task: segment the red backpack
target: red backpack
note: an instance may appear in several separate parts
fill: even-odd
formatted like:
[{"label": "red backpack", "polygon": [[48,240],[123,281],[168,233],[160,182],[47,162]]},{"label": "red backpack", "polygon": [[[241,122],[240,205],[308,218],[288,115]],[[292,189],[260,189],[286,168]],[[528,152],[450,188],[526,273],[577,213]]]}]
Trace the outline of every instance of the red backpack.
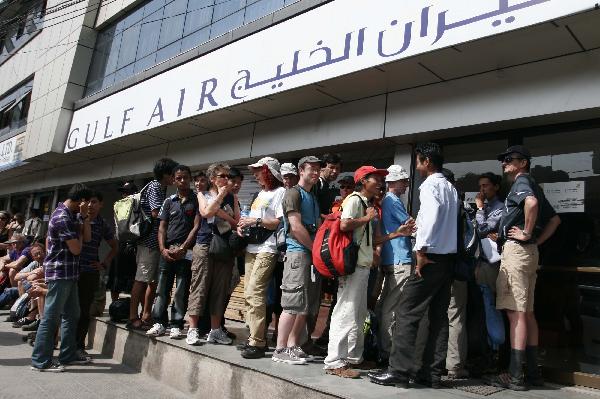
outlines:
[{"label": "red backpack", "polygon": [[[353,239],[353,231],[345,232],[341,231],[341,210],[326,216],[323,222],[317,231],[313,243],[312,254],[313,264],[319,273],[326,278],[330,278],[353,274],[356,268],[360,244],[355,243]],[[367,245],[369,244],[370,236],[370,223],[366,223],[365,234],[367,234]],[[365,211],[367,206],[362,199],[360,199]]]}]

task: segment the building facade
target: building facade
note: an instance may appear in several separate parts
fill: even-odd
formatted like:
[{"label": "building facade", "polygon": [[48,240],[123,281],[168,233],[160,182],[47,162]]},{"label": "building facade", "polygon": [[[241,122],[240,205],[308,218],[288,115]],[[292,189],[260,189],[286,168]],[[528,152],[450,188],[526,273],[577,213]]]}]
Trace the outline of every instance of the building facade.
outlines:
[{"label": "building facade", "polygon": [[[496,155],[512,144],[524,144],[533,152],[532,174],[545,188],[563,222],[556,236],[543,248],[536,309],[548,375],[557,380],[598,387],[600,371],[600,129],[600,13],[591,0],[553,0],[457,2],[438,0],[427,6],[389,0],[360,1],[356,0],[139,0],[5,1],[0,3],[0,208],[26,212],[29,207],[41,208],[46,216],[72,183],[81,181],[104,192],[107,203],[118,197],[116,189],[122,180],[149,178],[155,160],[166,155],[197,170],[219,160],[238,166],[269,154],[283,161],[299,159],[303,154],[342,153],[345,172],[365,163],[385,167],[396,161],[412,171],[412,148],[419,142],[433,140],[443,145],[446,167],[454,171],[460,188],[468,194],[477,191],[477,174],[502,171]],[[416,194],[410,197],[412,214],[419,208]],[[247,181],[245,201],[255,187]],[[416,191],[420,180],[414,178],[411,193]]]}]

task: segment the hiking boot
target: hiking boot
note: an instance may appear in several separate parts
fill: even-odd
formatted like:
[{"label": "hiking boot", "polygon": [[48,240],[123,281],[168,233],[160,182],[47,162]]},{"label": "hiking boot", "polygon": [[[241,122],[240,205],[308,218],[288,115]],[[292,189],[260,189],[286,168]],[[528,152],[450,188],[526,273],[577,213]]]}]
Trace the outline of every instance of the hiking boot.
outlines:
[{"label": "hiking boot", "polygon": [[493,376],[485,381],[488,384],[497,387],[511,390],[516,391],[526,391],[527,387],[522,379],[517,379],[513,377],[509,376],[497,375],[498,376]]},{"label": "hiking boot", "polygon": [[220,328],[218,328],[210,331],[207,338],[207,342],[215,344],[219,344],[228,345],[232,344],[232,339],[228,337],[226,333]]},{"label": "hiking boot", "polygon": [[360,374],[358,371],[350,369],[347,365],[338,368],[332,369],[327,369],[325,370],[326,374],[337,376],[343,378],[348,378],[355,379],[360,378]]},{"label": "hiking boot", "polygon": [[538,346],[527,346],[526,349],[527,366],[526,369],[525,382],[529,385],[539,387],[544,386],[544,381],[541,374],[540,368],[538,364]]},{"label": "hiking boot", "polygon": [[243,358],[250,359],[259,359],[264,357],[266,352],[265,348],[264,347],[260,347],[248,345],[245,349],[241,350],[241,355]]},{"label": "hiking boot", "polygon": [[152,328],[147,331],[145,335],[152,337],[156,337],[164,335],[166,331],[165,327],[161,324],[159,323],[155,323]]},{"label": "hiking boot", "polygon": [[307,360],[304,358],[298,357],[291,348],[281,348],[275,350],[272,356],[272,361],[294,365],[302,365],[307,363]]},{"label": "hiking boot", "polygon": [[236,345],[236,349],[239,351],[241,351],[245,349],[249,346],[250,346],[248,340],[245,341]]},{"label": "hiking boot", "polygon": [[21,327],[22,331],[37,331],[37,330],[39,326],[40,322],[39,318],[32,323],[25,325]]}]

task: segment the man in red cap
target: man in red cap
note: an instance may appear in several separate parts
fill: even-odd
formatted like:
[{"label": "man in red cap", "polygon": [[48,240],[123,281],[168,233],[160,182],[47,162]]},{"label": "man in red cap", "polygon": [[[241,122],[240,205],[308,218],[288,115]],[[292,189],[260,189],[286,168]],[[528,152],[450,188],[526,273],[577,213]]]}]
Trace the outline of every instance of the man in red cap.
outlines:
[{"label": "man in red cap", "polygon": [[358,378],[360,374],[352,367],[364,368],[363,359],[364,337],[363,326],[367,313],[367,290],[369,274],[373,261],[373,247],[381,241],[391,239],[401,235],[410,235],[413,229],[413,225],[404,225],[397,231],[382,237],[378,235],[373,239],[373,227],[370,222],[378,213],[370,204],[375,195],[379,193],[384,184],[383,178],[389,173],[384,169],[378,169],[372,166],[362,166],[354,173],[354,180],[356,184],[355,192],[349,195],[342,204],[341,231],[353,231],[354,241],[360,245],[356,269],[353,274],[340,277],[336,303],[332,315],[329,335],[328,354],[324,362],[326,373],[345,378]]}]

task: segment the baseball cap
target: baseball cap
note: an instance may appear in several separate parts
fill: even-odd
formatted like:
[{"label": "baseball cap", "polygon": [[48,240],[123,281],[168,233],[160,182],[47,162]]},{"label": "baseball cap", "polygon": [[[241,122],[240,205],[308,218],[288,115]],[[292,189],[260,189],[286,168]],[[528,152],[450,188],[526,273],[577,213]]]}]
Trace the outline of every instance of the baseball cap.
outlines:
[{"label": "baseball cap", "polygon": [[515,145],[510,147],[505,151],[503,153],[499,154],[497,158],[499,161],[503,161],[506,156],[515,153],[522,155],[524,158],[530,160],[531,158],[531,154],[527,148],[521,145]]},{"label": "baseball cap", "polygon": [[353,187],[355,183],[353,177],[354,176],[346,175],[342,177],[337,181],[339,185],[344,183],[351,184]]},{"label": "baseball cap", "polygon": [[298,168],[300,168],[303,164],[308,163],[319,163],[319,165],[322,161],[322,160],[315,156],[311,156],[306,156],[300,159],[298,163]]},{"label": "baseball cap", "polygon": [[129,181],[127,182],[126,182],[120,187],[118,189],[119,192],[124,193],[132,194],[138,192],[138,188],[137,187],[133,182]]},{"label": "baseball cap", "polygon": [[298,173],[296,167],[291,163],[284,163],[281,165],[280,172],[282,176],[284,176],[289,174],[298,175]]},{"label": "baseball cap", "polygon": [[270,157],[264,157],[260,159],[255,163],[248,165],[248,169],[256,168],[260,168],[266,165],[270,171],[276,179],[282,182],[283,179],[280,173],[280,164],[278,160],[274,158]]},{"label": "baseball cap", "polygon": [[383,176],[387,176],[389,172],[385,169],[378,169],[373,166],[362,166],[356,170],[354,174],[354,179],[355,183],[358,183],[361,179],[370,174],[377,174]]},{"label": "baseball cap", "polygon": [[386,176],[385,182],[393,182],[401,180],[409,179],[409,176],[406,170],[400,165],[392,165],[386,170],[390,173]]}]

